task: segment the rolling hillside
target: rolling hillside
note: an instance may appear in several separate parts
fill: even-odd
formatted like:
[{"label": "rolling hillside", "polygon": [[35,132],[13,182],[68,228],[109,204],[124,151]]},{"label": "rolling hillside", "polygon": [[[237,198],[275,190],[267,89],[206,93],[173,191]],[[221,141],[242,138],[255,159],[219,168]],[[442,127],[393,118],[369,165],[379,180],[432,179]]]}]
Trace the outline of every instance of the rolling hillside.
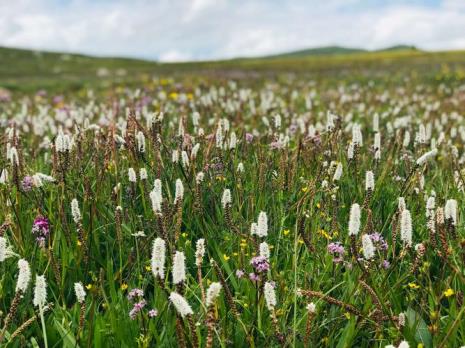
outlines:
[{"label": "rolling hillside", "polygon": [[0,87],[13,91],[34,91],[38,89],[76,90],[86,86],[130,85],[135,85],[154,76],[175,75],[187,75],[207,77],[213,75],[228,78],[242,78],[257,77],[264,73],[273,75],[292,72],[306,73],[316,77],[324,75],[337,77],[350,71],[368,75],[376,68],[375,78],[381,74],[389,75],[405,72],[410,74],[413,70],[430,75],[442,71],[447,67],[446,72],[458,72],[462,77],[465,63],[465,51],[437,52],[429,52],[421,51],[409,46],[397,46],[377,51],[368,51],[334,46],[288,53],[269,57],[257,58],[242,58],[227,60],[179,63],[160,63],[153,61],[123,58],[106,58],[83,55],[33,51],[0,47]]}]

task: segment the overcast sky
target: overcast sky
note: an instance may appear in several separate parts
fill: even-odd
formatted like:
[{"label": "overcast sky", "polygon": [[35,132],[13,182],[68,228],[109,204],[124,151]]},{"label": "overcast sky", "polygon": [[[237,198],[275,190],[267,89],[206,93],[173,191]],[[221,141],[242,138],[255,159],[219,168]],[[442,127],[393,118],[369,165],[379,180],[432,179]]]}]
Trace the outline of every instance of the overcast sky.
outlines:
[{"label": "overcast sky", "polygon": [[465,49],[465,0],[293,0],[85,0],[0,0],[0,45],[17,47],[86,53],[96,55],[127,56],[170,61],[214,59],[244,56],[257,56],[319,46],[336,45],[373,49],[399,44],[412,44],[424,49]]}]

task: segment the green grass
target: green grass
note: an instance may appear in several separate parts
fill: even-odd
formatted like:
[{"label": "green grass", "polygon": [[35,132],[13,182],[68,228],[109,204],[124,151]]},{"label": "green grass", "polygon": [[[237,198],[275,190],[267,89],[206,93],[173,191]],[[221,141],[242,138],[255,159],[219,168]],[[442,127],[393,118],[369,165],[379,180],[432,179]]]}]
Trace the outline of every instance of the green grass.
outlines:
[{"label": "green grass", "polygon": [[[14,254],[0,262],[0,328],[4,334],[2,347],[44,347],[45,341],[37,308],[33,306],[35,275],[46,275],[48,304],[54,305],[44,315],[48,347],[173,347],[198,342],[206,347],[209,325],[213,325],[213,347],[269,346],[310,347],[381,347],[407,340],[411,347],[459,347],[465,340],[464,299],[464,189],[463,154],[465,149],[463,52],[434,53],[397,51],[292,59],[253,59],[203,63],[163,64],[142,61],[72,56],[64,61],[60,54],[31,55],[29,51],[3,51],[1,60],[18,61],[0,72],[1,85],[13,91],[9,100],[0,101],[2,144],[0,170],[8,170],[8,179],[0,185],[0,235],[7,240]],[[426,215],[426,199],[435,194],[437,209],[453,198],[458,202],[457,236],[449,224],[437,224],[432,236]],[[16,293],[19,258],[28,260],[33,276],[11,322],[4,324]],[[150,268],[152,243],[158,236],[168,243],[165,278],[156,280]],[[413,246],[409,248],[400,240],[398,198],[403,196],[413,221]],[[187,319],[180,319],[167,296],[172,291],[182,292],[193,311],[194,329]],[[348,231],[350,208],[355,202],[362,206],[361,226],[353,256]],[[378,247],[372,260],[363,260],[362,235],[379,232],[388,248]],[[172,282],[173,250],[185,252],[186,280],[181,288]],[[266,240],[270,249],[269,270],[260,274],[249,263]],[[145,308],[132,320],[128,315],[134,304],[127,296],[134,287],[144,290]],[[34,220],[41,215],[49,219],[50,231],[41,247],[32,231]],[[156,178],[161,180],[163,196],[162,217],[153,211],[150,196]],[[360,124],[364,139],[353,160],[347,158],[354,123]],[[268,237],[260,238],[249,234],[261,211],[268,213]],[[207,309],[201,293],[215,281],[223,284],[219,298]],[[58,153],[53,145],[61,131],[74,139],[70,152]],[[378,114],[382,159],[375,160],[373,115]],[[195,263],[196,241],[204,237],[207,251],[201,262],[201,280]],[[38,172],[53,176],[56,181],[28,188],[28,178]],[[277,302],[274,308],[267,306],[262,286],[274,281]],[[104,66],[112,72],[124,67],[129,73],[124,77],[96,77],[95,71]],[[435,144],[439,153],[425,164],[416,167],[415,161]],[[88,292],[83,307],[76,301],[74,283],[81,282]],[[339,242],[345,251],[341,262],[327,249],[330,243]],[[376,185],[371,195],[365,191],[365,172],[373,171]],[[172,162],[174,150],[186,151],[190,165]],[[183,182],[184,194],[181,203],[174,203],[176,179]],[[326,129],[328,111],[340,116],[333,130]],[[75,221],[70,208],[73,198],[79,203],[81,220]],[[231,189],[231,207],[222,207],[223,190]],[[413,141],[423,124],[428,135],[424,143]],[[215,139],[220,123],[223,130],[223,147],[218,147]],[[339,181],[333,180],[336,163],[342,164],[343,174]],[[18,150],[18,164],[6,155],[11,146]],[[155,125],[147,121],[162,110],[164,119]],[[145,135],[145,152],[138,151],[139,132]],[[129,182],[128,169],[136,170],[137,182]],[[313,301],[317,311],[310,316],[306,306]],[[235,147],[229,148],[233,132],[239,140]],[[149,178],[141,180],[139,169],[146,168]],[[21,332],[17,329],[31,317],[31,323]],[[256,283],[248,278],[254,271],[260,276]],[[420,242],[425,248],[424,254],[414,251]],[[63,70],[55,75],[49,73],[59,64]],[[405,316],[405,326],[398,325],[400,313]],[[153,308],[159,313],[152,319],[147,313]],[[281,115],[281,125],[275,125],[274,116]],[[196,180],[200,171],[205,174],[203,182]],[[196,111],[201,115],[196,125],[193,115]],[[412,141],[403,145],[408,131]],[[36,95],[37,89],[45,89],[46,94]],[[53,99],[60,92],[62,100]],[[144,236],[133,236],[143,230]]]}]

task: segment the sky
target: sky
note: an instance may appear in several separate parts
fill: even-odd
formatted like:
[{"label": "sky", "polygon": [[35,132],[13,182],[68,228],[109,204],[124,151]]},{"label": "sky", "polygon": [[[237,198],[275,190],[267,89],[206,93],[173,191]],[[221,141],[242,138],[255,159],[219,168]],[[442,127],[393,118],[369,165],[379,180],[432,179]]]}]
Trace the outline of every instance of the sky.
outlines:
[{"label": "sky", "polygon": [[205,60],[260,56],[308,48],[335,45],[372,49],[377,49],[399,44],[414,45],[425,50],[465,49],[465,0],[235,0],[15,0],[0,0],[0,46],[5,46],[65,52],[74,52],[102,56],[122,56],[167,61]]}]

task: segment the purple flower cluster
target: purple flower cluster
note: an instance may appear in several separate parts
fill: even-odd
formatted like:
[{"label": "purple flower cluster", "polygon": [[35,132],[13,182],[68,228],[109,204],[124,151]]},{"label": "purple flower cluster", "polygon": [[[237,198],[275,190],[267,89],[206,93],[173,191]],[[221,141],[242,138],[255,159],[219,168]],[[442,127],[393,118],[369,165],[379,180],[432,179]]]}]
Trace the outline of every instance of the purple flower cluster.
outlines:
[{"label": "purple flower cluster", "polygon": [[263,256],[256,256],[251,259],[251,262],[250,262],[253,267],[258,273],[267,272],[270,268],[270,266],[268,260]]},{"label": "purple flower cluster", "polygon": [[255,282],[260,280],[259,274],[258,276],[257,274],[252,272],[252,273],[249,274],[249,278],[250,280]]},{"label": "purple flower cluster", "polygon": [[343,261],[344,253],[345,255],[345,250],[343,246],[342,246],[340,242],[333,242],[328,245],[327,249],[330,254],[333,255],[333,262],[335,263],[339,263]]},{"label": "purple flower cluster", "polygon": [[136,317],[138,313],[142,311],[146,304],[146,302],[143,298],[142,300],[136,303],[135,303],[133,307],[129,313],[129,318],[130,316],[131,320],[135,320]]},{"label": "purple flower cluster", "polygon": [[32,234],[36,236],[36,240],[42,247],[45,243],[45,238],[49,235],[50,231],[50,227],[49,222],[47,218],[40,215],[34,220],[32,228]]},{"label": "purple flower cluster", "polygon": [[[146,305],[147,303],[145,299],[143,298],[144,294],[144,290],[137,288],[133,288],[135,289],[130,290],[127,296],[128,300],[132,302],[135,302],[132,309],[129,312],[129,316],[131,320],[135,320],[137,316],[143,309]],[[158,315],[158,311],[156,309],[153,309],[149,310],[148,315],[151,318],[155,317]]]},{"label": "purple flower cluster", "polygon": [[373,233],[369,235],[369,236],[373,243],[376,249],[381,250],[386,250],[388,249],[388,245],[380,233],[376,232]]},{"label": "purple flower cluster", "polygon": [[144,292],[143,290],[138,288],[135,288],[130,291],[129,292],[127,296],[128,300],[132,301],[133,300],[137,297],[138,298],[143,298],[144,294]]},{"label": "purple flower cluster", "polygon": [[239,269],[237,270],[236,271],[236,277],[238,278],[242,278],[244,276],[245,272],[243,270]]},{"label": "purple flower cluster", "polygon": [[32,190],[33,186],[33,180],[31,176],[25,176],[22,181],[21,183],[21,187],[24,192],[28,192]]}]

